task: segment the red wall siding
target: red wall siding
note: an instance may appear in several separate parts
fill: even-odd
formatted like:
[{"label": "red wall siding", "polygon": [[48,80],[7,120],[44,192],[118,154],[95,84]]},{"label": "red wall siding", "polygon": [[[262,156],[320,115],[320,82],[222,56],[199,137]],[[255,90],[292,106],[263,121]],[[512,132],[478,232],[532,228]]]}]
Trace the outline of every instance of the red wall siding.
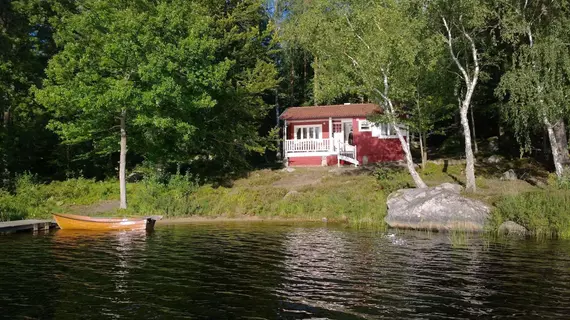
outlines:
[{"label": "red wall siding", "polygon": [[[289,157],[289,166],[322,166],[322,156],[309,157]],[[336,155],[327,156],[327,166],[336,166],[338,163]],[[349,163],[345,163],[343,160],[339,163],[342,165],[352,165]]]},{"label": "red wall siding", "polygon": [[404,158],[403,150],[399,139],[379,139],[376,137],[372,137],[372,132],[359,132],[354,138],[357,149],[357,160],[361,163],[363,163],[363,157],[367,156],[369,163],[388,161],[396,161],[403,160]]},{"label": "red wall siding", "polygon": [[303,122],[295,122],[287,123],[287,139],[294,139],[295,127],[296,126],[317,125],[322,125],[322,133],[323,139],[328,139],[330,130],[329,129],[329,123],[328,119],[319,121]]},{"label": "red wall siding", "polygon": [[290,157],[289,160],[289,166],[321,166],[322,160],[322,156],[311,156],[309,157]]}]

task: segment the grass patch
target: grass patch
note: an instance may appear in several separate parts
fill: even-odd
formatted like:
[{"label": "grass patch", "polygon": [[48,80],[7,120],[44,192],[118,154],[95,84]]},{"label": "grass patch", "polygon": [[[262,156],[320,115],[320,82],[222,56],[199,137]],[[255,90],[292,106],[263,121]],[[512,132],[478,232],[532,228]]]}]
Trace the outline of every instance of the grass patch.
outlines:
[{"label": "grass patch", "polygon": [[500,200],[495,203],[495,209],[492,216],[492,226],[496,229],[502,222],[510,220],[524,226],[537,238],[548,238],[557,237],[570,239],[570,191],[566,190],[541,190],[543,191],[528,192],[520,194],[505,196]]},{"label": "grass patch", "polygon": [[[93,214],[145,215],[158,214],[168,217],[202,216],[207,217],[226,217],[255,216],[267,218],[284,218],[318,220],[325,218],[330,221],[344,221],[355,227],[373,226],[384,228],[385,224],[383,219],[386,213],[386,196],[390,190],[404,186],[408,183],[393,179],[381,180],[366,172],[343,174],[332,173],[327,170],[301,169],[291,173],[279,171],[263,170],[252,172],[248,177],[234,181],[232,186],[225,186],[216,187],[210,184],[199,186],[189,176],[173,175],[167,178],[149,175],[141,182],[127,184],[129,209],[123,212],[97,212]],[[118,199],[118,182],[112,181],[98,182],[86,179],[75,179],[47,184],[36,183],[32,176],[26,175],[18,179],[15,192],[10,193],[0,190],[0,221],[30,218],[49,218],[53,212],[69,212],[92,214],[84,209],[89,205],[95,205],[101,201]]]}]

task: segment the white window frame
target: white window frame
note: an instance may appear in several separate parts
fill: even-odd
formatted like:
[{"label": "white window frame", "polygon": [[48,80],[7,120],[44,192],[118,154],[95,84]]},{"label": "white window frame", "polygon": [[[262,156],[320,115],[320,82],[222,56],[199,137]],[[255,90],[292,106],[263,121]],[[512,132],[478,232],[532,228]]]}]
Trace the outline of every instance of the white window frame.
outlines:
[{"label": "white window frame", "polygon": [[[371,132],[372,130],[373,123],[367,120],[358,120],[358,124],[359,132]],[[363,124],[368,124],[368,129],[364,129],[362,128]]]},{"label": "white window frame", "polygon": [[[294,128],[294,140],[320,140],[324,139],[323,136],[322,124],[317,124],[313,125],[295,125]],[[297,130],[303,128],[319,128],[320,136],[320,138],[312,138],[302,139],[304,138],[298,139],[297,136]],[[307,130],[307,134],[308,136],[308,132]]]},{"label": "white window frame", "polygon": [[[379,127],[380,132],[380,136],[376,136],[380,139],[393,139],[398,138],[397,134],[396,133],[394,129],[393,134],[385,134],[385,132],[390,130],[386,130],[386,126],[392,127],[394,125],[386,123],[385,123],[382,123],[378,124],[374,124],[375,127]],[[398,126],[402,132],[403,136],[406,137],[408,136],[407,128],[404,125],[398,124]]]}]

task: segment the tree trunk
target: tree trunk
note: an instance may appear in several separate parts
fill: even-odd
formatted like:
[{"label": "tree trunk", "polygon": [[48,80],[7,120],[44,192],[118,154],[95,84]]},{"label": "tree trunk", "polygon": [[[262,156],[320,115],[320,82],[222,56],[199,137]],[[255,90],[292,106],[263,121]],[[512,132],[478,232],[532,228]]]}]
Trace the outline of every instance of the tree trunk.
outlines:
[{"label": "tree trunk", "polygon": [[127,209],[126,181],[126,165],[127,143],[126,120],[126,112],[124,109],[121,114],[120,123],[120,132],[121,136],[120,141],[120,164],[119,169],[120,191],[120,209]]},{"label": "tree trunk", "polygon": [[2,128],[0,132],[0,135],[4,140],[0,148],[1,155],[2,159],[0,177],[1,175],[0,187],[4,186],[5,187],[9,186],[10,180],[10,174],[8,156],[8,151],[10,147],[9,143],[10,139],[8,136],[9,132],[8,133],[8,128],[10,117],[10,107],[9,109],[4,110],[3,115]]},{"label": "tree trunk", "polygon": [[[409,146],[406,140],[403,136],[402,133],[395,120],[395,112],[394,107],[390,99],[385,98],[387,101],[389,108],[389,113],[392,119],[392,124],[400,142],[405,155],[406,164],[409,172],[417,188],[427,188],[427,186],[415,169],[415,167]],[[387,81],[386,77],[384,81]]]},{"label": "tree trunk", "polygon": [[465,146],[466,164],[466,168],[465,172],[466,176],[466,191],[471,192],[476,192],[476,186],[474,164],[474,157],[471,142],[471,134],[469,126],[468,117],[467,112],[468,114],[469,103],[464,99],[464,101],[460,111],[461,123],[462,127],[463,127]]},{"label": "tree trunk", "polygon": [[570,165],[570,157],[568,151],[568,144],[566,128],[564,120],[560,118],[554,125],[554,132],[556,136],[556,139],[559,150],[560,160],[564,171],[566,171]]},{"label": "tree trunk", "polygon": [[426,134],[420,131],[419,134],[419,139],[421,156],[422,164],[422,169],[425,169],[427,164],[427,143]]},{"label": "tree trunk", "polygon": [[560,152],[560,148],[559,143],[557,140],[555,131],[554,127],[548,119],[546,115],[544,115],[543,118],[544,123],[547,130],[548,135],[550,143],[553,160],[556,174],[558,178],[563,178],[564,174],[564,169],[562,163],[562,158]]},{"label": "tree trunk", "polygon": [[468,113],[474,91],[477,84],[480,71],[479,58],[475,43],[470,35],[463,28],[463,36],[468,40],[471,47],[472,61],[474,67],[471,75],[460,62],[453,49],[453,39],[450,26],[444,16],[441,18],[447,31],[447,42],[451,56],[461,73],[467,89],[466,93],[460,105],[460,112],[461,124],[463,128],[465,143],[466,165],[466,191],[471,192],[475,192],[476,190],[475,171],[474,166],[475,161],[471,144],[471,135],[468,118]]},{"label": "tree trunk", "polygon": [[475,123],[473,112],[473,107],[471,107],[470,110],[471,119],[471,123],[473,135],[473,139],[474,153],[477,154],[478,154],[478,146],[476,138]]}]

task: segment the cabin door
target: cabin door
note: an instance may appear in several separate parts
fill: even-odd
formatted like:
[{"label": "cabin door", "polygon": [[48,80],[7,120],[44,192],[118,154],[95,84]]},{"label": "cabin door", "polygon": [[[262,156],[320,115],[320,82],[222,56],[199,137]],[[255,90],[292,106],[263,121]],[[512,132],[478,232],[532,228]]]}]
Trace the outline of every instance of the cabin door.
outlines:
[{"label": "cabin door", "polygon": [[353,124],[351,120],[349,121],[343,121],[342,124],[342,137],[343,147],[342,151],[353,151],[355,148],[355,146],[349,144],[350,137],[353,132]]}]

